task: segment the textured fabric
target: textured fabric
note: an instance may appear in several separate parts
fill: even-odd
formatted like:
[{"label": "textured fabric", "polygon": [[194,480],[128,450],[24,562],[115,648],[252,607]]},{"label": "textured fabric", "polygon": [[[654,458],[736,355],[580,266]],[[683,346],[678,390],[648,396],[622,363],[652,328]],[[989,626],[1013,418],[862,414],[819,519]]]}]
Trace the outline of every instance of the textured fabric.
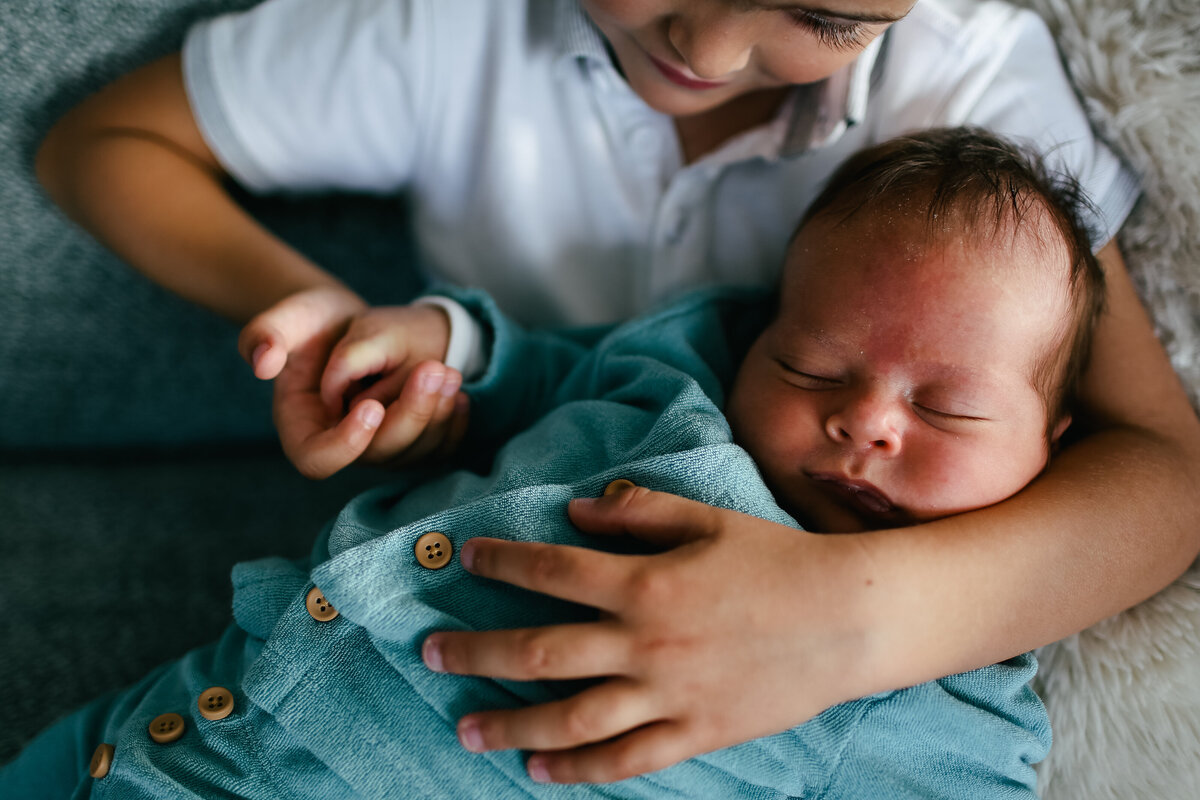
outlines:
[{"label": "textured fabric", "polygon": [[733,138],[716,151],[685,167],[672,120],[647,106],[622,79],[575,1],[561,0],[270,0],[247,13],[204,22],[188,34],[184,70],[193,111],[212,149],[236,178],[255,191],[355,190],[386,193],[404,187],[414,192],[415,237],[432,279],[487,289],[506,312],[531,325],[602,324],[629,318],[685,290],[712,283],[773,286],[795,223],[837,165],[853,152],[912,129],[973,123],[1030,142],[1081,181],[1103,214],[1094,223],[1096,246],[1110,240],[1137,198],[1135,181],[1094,138],[1040,18],[999,1],[921,0],[867,59],[822,83],[797,88],[772,123]]},{"label": "textured fabric", "polygon": [[[235,624],[219,642],[168,665],[125,694],[62,724],[0,776],[0,792],[43,759],[63,759],[45,740],[111,742],[117,747],[112,773],[94,784],[93,797],[230,796],[253,797],[552,797],[564,791],[528,781],[520,752],[469,754],[456,743],[453,723],[471,709],[519,706],[560,696],[573,687],[538,683],[520,684],[432,673],[419,660],[420,641],[432,630],[492,628],[589,618],[593,612],[466,574],[457,559],[436,572],[419,566],[413,544],[425,531],[442,531],[457,549],[472,535],[597,545],[571,528],[564,511],[570,497],[597,495],[616,477],[788,524],[795,524],[774,502],[746,453],[734,445],[719,406],[742,353],[767,316],[769,305],[760,294],[723,298],[696,297],[619,329],[592,348],[578,339],[527,333],[506,323],[476,294],[458,298],[486,319],[494,347],[488,371],[471,389],[476,407],[489,410],[475,440],[505,439],[488,468],[433,477],[419,472],[356,497],[318,539],[309,563],[270,559],[239,565],[233,572]],[[1029,655],[992,667],[834,707],[793,730],[689,760],[649,776],[575,791],[583,797],[699,797],[950,798],[1033,797],[1033,763],[1044,757],[1050,737],[1043,707],[1028,685],[1036,664]],[[234,689],[236,712],[224,721],[203,721],[194,705],[201,691],[214,683]],[[167,710],[185,714],[190,729],[176,744],[156,746],[145,735],[148,721]],[[317,622],[305,611],[304,598],[315,583],[341,614],[331,622]],[[80,797],[92,782],[82,778]]]}]

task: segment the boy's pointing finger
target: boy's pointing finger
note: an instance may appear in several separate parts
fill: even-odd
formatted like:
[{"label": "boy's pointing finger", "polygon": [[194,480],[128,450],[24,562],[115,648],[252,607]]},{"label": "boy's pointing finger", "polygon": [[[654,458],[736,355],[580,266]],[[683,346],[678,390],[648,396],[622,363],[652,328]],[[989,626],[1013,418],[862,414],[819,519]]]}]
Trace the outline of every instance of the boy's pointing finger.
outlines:
[{"label": "boy's pointing finger", "polygon": [[623,588],[636,572],[639,557],[616,555],[574,546],[512,541],[482,537],[467,540],[462,549],[461,558],[464,568],[475,574],[562,599],[613,612],[623,605]]}]

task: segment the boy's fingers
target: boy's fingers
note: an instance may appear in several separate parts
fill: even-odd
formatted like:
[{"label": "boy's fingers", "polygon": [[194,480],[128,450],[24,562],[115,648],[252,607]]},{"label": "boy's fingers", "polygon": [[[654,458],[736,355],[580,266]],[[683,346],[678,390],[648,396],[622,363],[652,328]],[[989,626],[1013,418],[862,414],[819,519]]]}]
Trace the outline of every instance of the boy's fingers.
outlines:
[{"label": "boy's fingers", "polygon": [[[256,376],[266,379],[277,377],[291,351],[318,337],[330,337],[355,313],[366,307],[361,298],[343,287],[322,286],[290,295],[251,319],[243,328],[239,336],[238,349],[243,358],[254,367]],[[266,350],[261,349],[263,344],[269,345]]]},{"label": "boy's fingers", "polygon": [[724,511],[705,504],[668,493],[652,491],[643,487],[634,486],[597,498],[577,498],[568,504],[568,514],[573,524],[586,532],[596,534],[629,534],[646,541],[665,546],[672,546],[714,533],[719,529]]},{"label": "boy's fingers", "polygon": [[252,369],[257,378],[267,380],[275,378],[282,370],[286,362],[289,350],[288,342],[282,333],[259,316],[245,326],[239,334],[238,345],[239,352]]},{"label": "boy's fingers", "polygon": [[358,403],[334,428],[325,428],[319,420],[313,417],[288,419],[286,424],[278,425],[285,454],[301,473],[310,479],[321,479],[329,476],[352,463],[365,451],[384,416],[384,409],[377,401],[368,400]]},{"label": "boy's fingers", "polygon": [[534,753],[527,761],[527,770],[535,781],[561,783],[608,783],[659,770],[713,748],[692,742],[683,724],[678,721],[659,721],[639,727],[613,739],[566,751]]},{"label": "boy's fingers", "polygon": [[605,740],[652,721],[654,717],[645,692],[630,680],[612,679],[566,699],[517,710],[476,713],[462,717],[457,726],[458,738],[466,749],[476,752],[487,750],[515,749],[532,750],[576,747]]},{"label": "boy's fingers", "polygon": [[641,557],[617,555],[581,547],[478,537],[467,540],[461,551],[462,564],[472,573],[547,595],[612,612],[626,606],[627,587],[637,578]]},{"label": "boy's fingers", "polygon": [[[434,671],[514,680],[560,680],[621,673],[629,666],[628,641],[613,623],[594,622],[523,629],[476,632],[441,632],[429,635],[422,646],[422,659]],[[494,744],[489,749],[525,746],[525,744]]]}]

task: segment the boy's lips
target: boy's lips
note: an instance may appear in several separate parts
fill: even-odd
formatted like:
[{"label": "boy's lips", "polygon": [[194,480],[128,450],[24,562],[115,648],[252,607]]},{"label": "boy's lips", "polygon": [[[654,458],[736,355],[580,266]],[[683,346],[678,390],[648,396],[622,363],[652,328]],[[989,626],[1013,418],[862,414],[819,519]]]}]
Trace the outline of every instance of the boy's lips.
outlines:
[{"label": "boy's lips", "polygon": [[872,484],[866,481],[848,478],[834,473],[810,473],[808,478],[820,484],[836,497],[860,512],[873,516],[890,515],[898,509],[885,494]]},{"label": "boy's lips", "polygon": [[693,77],[647,53],[647,57],[656,68],[670,81],[682,87],[694,90],[706,90],[718,88],[726,85],[727,81],[707,81]]}]

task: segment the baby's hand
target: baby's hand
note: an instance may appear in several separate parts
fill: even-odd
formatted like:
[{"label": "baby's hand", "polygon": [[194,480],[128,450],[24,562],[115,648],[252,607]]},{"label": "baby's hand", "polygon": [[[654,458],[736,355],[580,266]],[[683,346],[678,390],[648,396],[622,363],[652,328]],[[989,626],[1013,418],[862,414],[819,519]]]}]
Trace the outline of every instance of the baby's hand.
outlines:
[{"label": "baby's hand", "polygon": [[387,411],[360,459],[374,463],[407,463],[436,452],[442,456],[454,450],[465,432],[467,420],[467,397],[458,391],[463,381],[459,372],[442,364],[451,335],[448,316],[437,306],[416,304],[407,306],[371,308],[356,316],[331,352],[320,380],[320,398],[328,413],[335,418],[365,402],[379,402]]},{"label": "baby's hand", "polygon": [[[437,448],[451,449],[466,429],[466,396],[453,397],[461,379],[438,363],[423,365],[422,360],[442,358],[448,337],[448,323],[438,308],[380,309],[374,314],[356,294],[342,286],[322,286],[293,294],[256,316],[244,327],[238,341],[239,350],[259,379],[274,380],[273,415],[285,455],[304,476],[315,479],[326,478],[357,460],[383,461],[398,456],[414,458]],[[355,373],[362,353],[381,347],[394,349],[401,329],[411,332],[406,354],[392,359],[393,370],[378,369]],[[429,413],[430,400],[452,383],[450,421],[440,398]],[[329,372],[329,403],[322,398],[322,378]],[[342,366],[329,369],[338,347],[347,356],[334,359]],[[395,317],[399,328],[391,331],[382,321]],[[347,404],[344,397],[353,387],[355,394]],[[364,380],[376,380],[376,385],[366,387]],[[421,391],[431,385],[437,385],[431,392]],[[411,319],[411,327],[399,318]],[[355,344],[365,337],[367,345]]]},{"label": "baby's hand", "polygon": [[330,415],[339,415],[366,402],[378,402],[386,409],[383,419],[361,457],[363,461],[374,463],[408,463],[431,454],[446,455],[454,450],[467,428],[467,396],[459,391],[463,375],[441,363],[450,340],[450,321],[437,306],[412,305],[371,308],[355,317],[330,354],[320,381],[320,397]]}]

